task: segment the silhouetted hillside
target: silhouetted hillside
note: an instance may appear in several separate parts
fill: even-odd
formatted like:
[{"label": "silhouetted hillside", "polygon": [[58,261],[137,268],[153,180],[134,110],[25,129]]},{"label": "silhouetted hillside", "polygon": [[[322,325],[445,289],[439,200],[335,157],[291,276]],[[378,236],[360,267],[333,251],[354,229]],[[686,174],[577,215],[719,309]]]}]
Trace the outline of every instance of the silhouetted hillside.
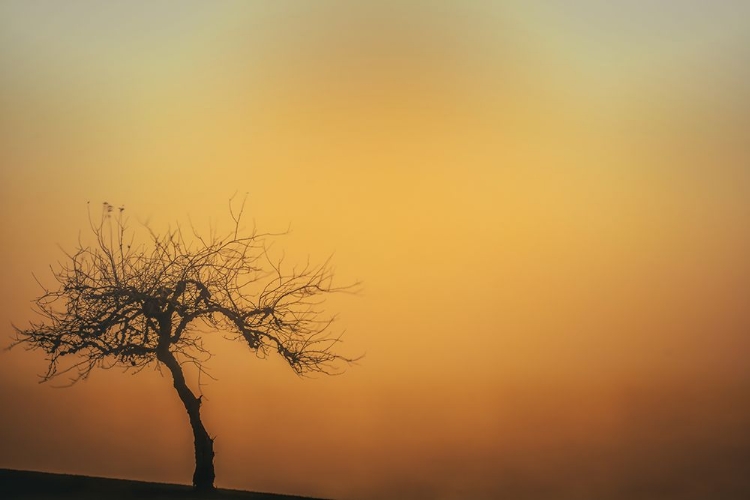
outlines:
[{"label": "silhouetted hillside", "polygon": [[190,486],[184,485],[147,482],[29,471],[0,469],[0,498],[5,499],[136,499],[198,499],[205,500],[222,499],[245,500],[312,500],[308,497],[250,492],[238,490],[219,489],[209,494],[201,494],[193,492]]}]

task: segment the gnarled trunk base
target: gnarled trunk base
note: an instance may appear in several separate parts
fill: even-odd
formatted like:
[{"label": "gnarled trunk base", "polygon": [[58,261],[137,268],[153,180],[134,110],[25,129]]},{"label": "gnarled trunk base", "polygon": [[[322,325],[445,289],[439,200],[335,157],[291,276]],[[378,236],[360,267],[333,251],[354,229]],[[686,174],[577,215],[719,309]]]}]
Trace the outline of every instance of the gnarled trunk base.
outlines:
[{"label": "gnarled trunk base", "polygon": [[190,416],[191,424],[193,429],[195,450],[195,456],[196,466],[193,477],[193,485],[196,490],[210,490],[214,489],[214,485],[215,473],[213,461],[214,456],[213,445],[213,440],[208,434],[201,422],[198,409],[196,412],[197,425],[193,423],[193,415]]}]

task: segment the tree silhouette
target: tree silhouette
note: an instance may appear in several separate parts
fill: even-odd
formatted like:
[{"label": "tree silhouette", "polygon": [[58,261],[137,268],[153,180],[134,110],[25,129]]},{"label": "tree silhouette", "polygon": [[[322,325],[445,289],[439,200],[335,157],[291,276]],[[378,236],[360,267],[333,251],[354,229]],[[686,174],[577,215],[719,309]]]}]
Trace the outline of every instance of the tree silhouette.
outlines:
[{"label": "tree silhouette", "polygon": [[324,315],[321,305],[326,294],[353,290],[356,285],[335,287],[330,263],[287,268],[283,259],[272,259],[268,250],[274,235],[252,232],[245,236],[240,225],[245,200],[236,211],[230,198],[229,208],[234,228],[220,238],[214,232],[206,239],[192,228],[186,240],[180,225],[159,235],[146,225],[148,235],[141,244],[127,227],[122,208],[117,209],[105,202],[100,220],[89,218],[94,244],[80,244],[53,272],[57,285],[46,289],[34,302],[43,319],[22,330],[14,325],[16,336],[14,344],[45,351],[49,365],[42,381],[69,373],[71,384],[87,377],[93,369],[118,367],[139,371],[148,366],[167,367],[174,386],[188,414],[194,437],[195,455],[194,488],[202,490],[214,489],[213,441],[200,419],[201,399],[188,385],[182,365],[192,362],[202,374],[209,355],[201,336],[218,331],[246,344],[260,358],[276,351],[299,376],[315,372],[333,374],[354,360],[335,353],[333,349],[342,339],[329,331],[334,317]]}]

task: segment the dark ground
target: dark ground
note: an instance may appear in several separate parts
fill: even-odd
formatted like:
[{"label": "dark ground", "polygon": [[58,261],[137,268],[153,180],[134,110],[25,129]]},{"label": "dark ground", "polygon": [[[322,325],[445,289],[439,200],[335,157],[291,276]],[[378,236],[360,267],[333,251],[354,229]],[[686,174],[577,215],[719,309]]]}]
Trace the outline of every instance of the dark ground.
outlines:
[{"label": "dark ground", "polygon": [[215,499],[250,500],[313,500],[308,497],[219,489],[208,494],[195,494],[190,486],[184,485],[157,483],[50,473],[0,469],[0,499],[32,499],[36,500],[49,499],[176,499],[194,499],[211,500]]}]

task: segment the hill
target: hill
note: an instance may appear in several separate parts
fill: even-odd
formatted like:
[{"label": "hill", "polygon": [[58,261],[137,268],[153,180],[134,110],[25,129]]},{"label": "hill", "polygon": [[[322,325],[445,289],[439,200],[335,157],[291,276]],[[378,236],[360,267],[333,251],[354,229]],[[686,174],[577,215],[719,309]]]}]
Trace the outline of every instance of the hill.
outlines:
[{"label": "hill", "polygon": [[9,499],[41,500],[46,499],[146,499],[215,500],[315,500],[307,497],[224,489],[219,489],[208,494],[201,494],[193,492],[191,487],[186,485],[159,483],[51,473],[5,469],[0,469],[0,498]]}]

